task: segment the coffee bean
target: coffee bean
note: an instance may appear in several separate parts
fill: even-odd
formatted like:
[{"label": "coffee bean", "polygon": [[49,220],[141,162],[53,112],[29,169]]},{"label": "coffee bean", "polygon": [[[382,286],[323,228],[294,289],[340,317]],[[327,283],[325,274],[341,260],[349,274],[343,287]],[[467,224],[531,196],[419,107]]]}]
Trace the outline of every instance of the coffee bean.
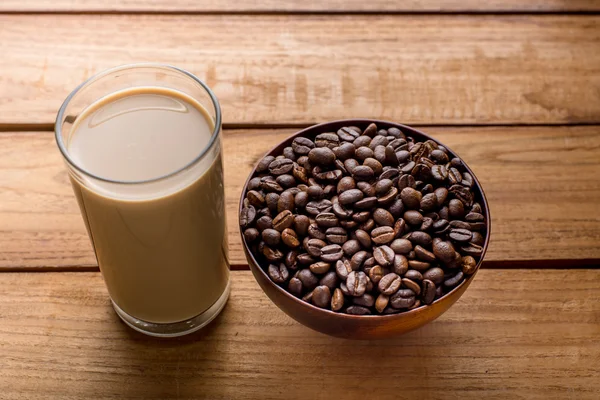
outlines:
[{"label": "coffee bean", "polygon": [[397,254],[394,257],[392,268],[392,271],[398,275],[402,276],[403,275],[407,272],[409,267],[408,263],[408,259],[403,255]]},{"label": "coffee bean", "polygon": [[262,238],[267,245],[272,246],[274,247],[279,245],[281,239],[281,235],[280,232],[274,229],[269,228],[262,231]]},{"label": "coffee bean", "polygon": [[390,297],[390,304],[393,308],[400,309],[409,308],[415,303],[416,299],[415,294],[412,290],[408,289],[399,289],[395,294]]},{"label": "coffee bean", "polygon": [[288,284],[288,291],[297,297],[300,297],[302,293],[302,283],[298,278],[292,277],[294,278],[291,278]]},{"label": "coffee bean", "polygon": [[256,210],[253,206],[249,206],[243,208],[240,214],[239,222],[241,227],[244,228],[248,228],[254,221],[256,217]]},{"label": "coffee bean", "polygon": [[416,226],[421,225],[423,221],[423,217],[421,213],[418,211],[414,210],[410,210],[405,212],[403,217],[405,221],[411,225]]},{"label": "coffee bean", "polygon": [[371,237],[366,231],[359,229],[355,231],[356,238],[363,248],[370,248],[371,246]]},{"label": "coffee bean", "polygon": [[477,261],[471,256],[467,255],[467,256],[462,257],[462,261],[461,265],[463,274],[468,275],[472,275],[476,270]]},{"label": "coffee bean", "polygon": [[388,192],[382,195],[377,198],[378,204],[381,206],[386,207],[393,203],[397,198],[398,190],[394,187],[392,187]]},{"label": "coffee bean", "polygon": [[319,284],[319,285],[323,285],[328,287],[331,291],[334,291],[338,284],[338,278],[335,271],[329,271],[320,279]]},{"label": "coffee bean", "polygon": [[471,240],[472,236],[472,232],[466,229],[451,229],[449,235],[450,239],[451,239],[457,242],[467,242]]},{"label": "coffee bean", "polygon": [[407,228],[406,223],[403,218],[399,218],[395,223],[393,228],[394,234],[394,238],[396,238],[402,235],[406,232]]},{"label": "coffee bean", "polygon": [[401,199],[405,207],[410,210],[419,208],[422,197],[422,194],[418,191],[410,187],[405,187],[400,194]]},{"label": "coffee bean", "polygon": [[256,168],[256,172],[259,173],[265,172],[268,170],[269,166],[275,159],[275,157],[271,156],[266,156],[259,162]]},{"label": "coffee bean", "polygon": [[397,274],[393,273],[389,273],[381,278],[378,284],[378,288],[381,293],[389,296],[393,294],[400,288],[401,282],[401,278]]},{"label": "coffee bean", "polygon": [[[282,231],[281,235],[281,239],[285,245],[291,248],[295,248],[299,246],[300,242],[297,235],[295,231],[289,228],[287,228]],[[266,231],[263,231],[263,238],[264,236],[264,232]]]},{"label": "coffee bean", "polygon": [[362,295],[363,296],[353,298],[353,303],[360,306],[367,307],[372,307],[375,303],[375,298],[371,295],[366,293]]},{"label": "coffee bean", "polygon": [[440,235],[445,233],[450,229],[450,225],[446,219],[441,219],[433,223],[432,228],[434,232]]},{"label": "coffee bean", "polygon": [[359,165],[354,168],[351,172],[354,178],[358,180],[361,180],[366,181],[372,179],[375,175],[373,170],[371,167],[363,165]]},{"label": "coffee bean", "polygon": [[310,304],[312,303],[312,299],[313,291],[311,290],[302,297],[302,300]]},{"label": "coffee bean", "polygon": [[391,189],[393,184],[391,180],[389,179],[380,179],[375,185],[375,191],[377,196],[380,196],[386,193]]},{"label": "coffee bean", "polygon": [[259,192],[255,190],[248,191],[247,198],[249,201],[250,205],[255,206],[253,207],[261,208],[265,203],[265,197]]},{"label": "coffee bean", "polygon": [[295,215],[297,216],[293,216],[293,222],[294,230],[300,235],[305,237],[308,232],[308,228],[310,224],[310,221],[308,217],[304,215]]},{"label": "coffee bean", "polygon": [[449,189],[449,193],[453,195],[457,199],[461,200],[461,201],[465,206],[470,207],[473,203],[473,195],[469,189],[459,184],[454,184]]},{"label": "coffee bean", "polygon": [[408,254],[413,248],[412,244],[409,240],[405,239],[395,239],[390,245],[390,246],[394,251],[395,253],[400,254]]},{"label": "coffee bean", "polygon": [[331,149],[333,149],[339,145],[339,138],[335,133],[331,132],[326,132],[328,133],[323,133],[316,136],[315,139],[315,143],[317,147],[327,147]]},{"label": "coffee bean", "polygon": [[348,237],[347,233],[345,229],[341,227],[333,227],[326,230],[325,234],[327,241],[333,244],[341,245],[345,245],[347,243],[351,243],[351,241],[347,241]]},{"label": "coffee bean", "polygon": [[271,162],[268,167],[270,174],[277,175],[286,174],[292,171],[293,167],[293,161],[289,159],[285,158],[276,159]]},{"label": "coffee bean", "polygon": [[378,263],[383,267],[387,267],[392,265],[394,260],[395,253],[389,246],[383,246],[376,247],[373,251],[373,256]]},{"label": "coffee bean", "polygon": [[350,261],[349,261],[345,259],[341,260],[337,260],[335,267],[337,276],[344,282],[347,278],[349,273],[353,271]]},{"label": "coffee bean", "polygon": [[297,258],[299,253],[295,250],[291,250],[286,253],[286,254],[284,258],[284,262],[287,267],[291,270],[297,270],[298,266]]},{"label": "coffee bean", "polygon": [[346,310],[346,313],[352,315],[370,315],[371,311],[366,307],[355,305],[351,305],[353,306],[349,306]]},{"label": "coffee bean", "polygon": [[303,269],[298,272],[297,277],[302,283],[303,287],[311,291],[318,285],[318,280],[316,276],[312,273],[310,269]]},{"label": "coffee bean", "polygon": [[351,229],[355,229],[358,225],[358,223],[354,221],[342,220],[341,222],[340,220],[340,225],[344,228],[349,230]]},{"label": "coffee bean", "polygon": [[408,270],[404,275],[404,277],[413,280],[411,281],[419,282],[423,280],[423,276],[419,271],[415,270]]},{"label": "coffee bean", "polygon": [[343,127],[337,131],[337,135],[339,136],[341,140],[348,141],[352,141],[361,135],[361,131],[354,127]]},{"label": "coffee bean", "polygon": [[365,251],[359,251],[353,255],[350,261],[350,265],[353,271],[359,270],[365,261],[369,256],[367,252]]},{"label": "coffee bean", "polygon": [[454,220],[450,222],[450,227],[454,229],[458,229],[469,230],[471,226],[470,223],[464,221]]},{"label": "coffee bean", "polygon": [[346,142],[342,143],[337,147],[333,149],[334,153],[338,159],[342,160],[346,160],[354,156],[355,151],[356,147],[351,143]]},{"label": "coffee bean", "polygon": [[377,135],[372,139],[370,144],[369,145],[370,148],[373,149],[379,145],[386,146],[389,144],[389,140],[385,137],[380,135]]},{"label": "coffee bean", "polygon": [[356,149],[355,154],[356,158],[361,161],[363,161],[366,159],[374,156],[374,151],[370,148],[366,146],[361,146]]},{"label": "coffee bean", "polygon": [[348,274],[346,281],[346,286],[348,291],[351,296],[357,297],[361,296],[365,293],[368,280],[367,276],[364,272],[360,271],[353,271]]},{"label": "coffee bean", "polygon": [[438,214],[441,219],[445,219],[448,220],[449,218],[449,214],[448,207],[446,206],[443,207],[439,209]]},{"label": "coffee bean", "polygon": [[380,265],[376,265],[369,269],[368,274],[368,275],[370,279],[374,284],[378,284],[378,283],[385,274],[390,273]]},{"label": "coffee bean", "polygon": [[350,189],[341,193],[338,197],[340,204],[345,205],[350,205],[355,203],[363,199],[364,196],[362,192],[358,189]]},{"label": "coffee bean", "polygon": [[459,199],[452,199],[449,203],[448,209],[450,217],[454,219],[461,219],[463,218],[465,214],[464,205]]},{"label": "coffee bean", "polygon": [[270,264],[268,268],[268,275],[275,283],[280,284],[286,282],[289,277],[289,272],[285,264],[281,263],[278,265]]},{"label": "coffee bean", "polygon": [[330,288],[324,285],[316,287],[313,291],[312,298],[312,303],[316,306],[322,308],[326,308],[330,307],[331,297],[331,293]]},{"label": "coffee bean", "polygon": [[317,259],[309,254],[307,253],[302,253],[297,256],[297,262],[303,265],[308,265],[313,263],[317,261]]},{"label": "coffee bean", "polygon": [[333,292],[330,305],[333,311],[337,311],[341,310],[344,304],[344,296],[342,292],[339,288],[336,288]]},{"label": "coffee bean", "polygon": [[332,245],[327,245],[321,248],[321,259],[327,262],[331,263],[336,261],[342,258],[344,254],[342,249],[340,245],[334,244],[330,244]]},{"label": "coffee bean", "polygon": [[389,303],[389,296],[383,295],[385,294],[380,294],[377,298],[375,302],[375,306],[376,310],[380,313],[384,313],[383,312],[388,305]]},{"label": "coffee bean", "polygon": [[386,244],[390,243],[395,237],[394,229],[387,226],[384,226],[373,229],[371,233],[371,240],[375,243],[379,245]]},{"label": "coffee bean", "polygon": [[450,183],[454,185],[454,184],[461,183],[462,179],[462,174],[456,168],[452,167],[448,170],[448,179]]},{"label": "coffee bean", "polygon": [[281,212],[273,219],[272,224],[273,228],[280,232],[287,228],[291,227],[294,221],[294,218],[290,210],[285,210]]},{"label": "coffee bean", "polygon": [[462,282],[464,276],[462,271],[458,271],[456,274],[449,278],[444,281],[443,285],[448,288],[452,288],[456,286]]},{"label": "coffee bean", "polygon": [[[344,254],[350,257],[357,253],[361,249],[360,244],[358,240],[347,240],[349,241],[344,240],[345,243],[342,244],[342,249],[344,252]],[[330,228],[333,229],[339,229],[337,228]],[[347,236],[344,238],[347,239]]]},{"label": "coffee bean", "polygon": [[255,190],[260,188],[261,178],[257,177],[253,178],[248,182],[248,190]]},{"label": "coffee bean", "polygon": [[331,211],[333,205],[331,201],[326,199],[322,199],[322,200],[308,202],[305,208],[308,214],[315,216],[323,212],[327,212]]},{"label": "coffee bean", "polygon": [[377,198],[375,197],[367,197],[354,203],[354,207],[357,209],[370,209],[374,207],[377,203]]},{"label": "coffee bean", "polygon": [[415,282],[407,278],[402,278],[401,282],[403,286],[413,291],[417,297],[419,295],[421,291],[421,287]]},{"label": "coffee bean", "polygon": [[278,212],[277,211],[277,208],[280,195],[276,193],[272,192],[267,194],[265,197],[265,200],[266,204],[270,211],[274,213]]},{"label": "coffee bean", "polygon": [[425,232],[419,231],[413,231],[408,238],[414,245],[419,245],[426,248],[431,246],[432,242],[432,239],[430,235]]},{"label": "coffee bean", "polygon": [[309,161],[314,165],[324,166],[328,166],[334,163],[336,157],[334,153],[330,148],[326,147],[318,147],[310,150],[308,154]]},{"label": "coffee bean", "polygon": [[485,240],[483,236],[480,232],[473,232],[471,243],[481,246],[483,245]]},{"label": "coffee bean", "polygon": [[346,177],[341,178],[337,185],[337,193],[339,194],[348,190],[357,188],[356,187],[356,183],[355,181],[352,177],[348,176],[344,176]]},{"label": "coffee bean", "polygon": [[469,243],[468,245],[464,246],[461,247],[462,252],[466,254],[475,257],[480,257],[483,251],[482,247],[473,243]]},{"label": "coffee bean", "polygon": [[419,260],[427,262],[432,263],[436,261],[436,256],[431,252],[425,249],[421,246],[417,245],[414,249],[416,256]]},{"label": "coffee bean", "polygon": [[332,209],[333,213],[339,218],[344,219],[350,218],[352,215],[352,211],[343,207],[342,204],[341,206],[338,199],[338,202],[334,203]]},{"label": "coffee bean", "polygon": [[468,222],[481,222],[485,220],[484,216],[482,214],[473,212],[470,212],[465,216],[465,220]]},{"label": "coffee bean", "polygon": [[380,145],[376,147],[375,147],[373,151],[373,155],[372,157],[374,158],[382,164],[387,164],[387,162],[386,149],[389,148],[394,158],[395,158],[395,154],[392,148],[388,146],[386,147]]},{"label": "coffee bean", "polygon": [[355,168],[360,165],[358,161],[357,160],[353,158],[349,158],[344,161],[344,166],[347,172],[351,174],[352,174]]},{"label": "coffee bean", "polygon": [[295,188],[296,182],[295,178],[291,175],[287,174],[285,174],[277,176],[276,181],[278,184],[284,188],[288,188],[293,190],[297,190],[296,186]]},{"label": "coffee bean", "polygon": [[429,269],[423,273],[423,278],[432,281],[435,285],[439,285],[443,282],[444,278],[444,272],[441,268],[437,267],[434,267]]},{"label": "coffee bean", "polygon": [[370,137],[374,137],[377,133],[377,128],[376,124],[372,123],[367,126],[367,127],[362,134]]},{"label": "coffee bean", "polygon": [[362,181],[358,181],[357,184],[357,188],[362,191],[365,197],[374,197],[376,194],[374,187],[368,182]]},{"label": "coffee bean", "polygon": [[306,251],[312,256],[317,258],[322,256],[321,255],[321,249],[327,245],[323,240],[317,239],[309,239],[306,246],[305,247]]},{"label": "coffee bean", "polygon": [[328,262],[323,261],[319,261],[319,262],[314,263],[309,266],[311,272],[319,275],[324,274],[329,271],[329,270],[331,266]]},{"label": "coffee bean", "polygon": [[320,228],[328,228],[333,227],[338,225],[338,219],[335,214],[334,214],[330,212],[323,212],[318,214],[315,218],[315,220],[317,224]]},{"label": "coffee bean", "polygon": [[293,211],[295,206],[295,199],[293,194],[289,192],[283,192],[279,197],[277,205],[277,212],[280,213],[285,210]]},{"label": "coffee bean", "polygon": [[385,209],[379,208],[373,212],[373,218],[378,225],[383,226],[393,226],[394,222],[395,222],[393,217],[391,213]]},{"label": "coffee bean", "polygon": [[425,304],[431,304],[435,298],[436,290],[436,286],[434,282],[428,279],[424,279],[422,283],[422,299]]},{"label": "coffee bean", "polygon": [[257,229],[253,228],[249,228],[244,231],[244,237],[246,241],[246,242],[250,243],[255,241],[256,240],[257,240],[260,235],[259,231]]},{"label": "coffee bean", "polygon": [[377,176],[381,174],[383,170],[383,165],[378,161],[374,158],[370,157],[364,160],[363,165],[370,168],[373,172],[375,176]]},{"label": "coffee bean", "polygon": [[308,154],[311,149],[315,147],[315,145],[310,139],[303,137],[296,137],[293,141],[291,146],[295,153],[300,155],[304,155]]},{"label": "coffee bean", "polygon": [[438,205],[438,199],[435,193],[430,193],[422,197],[420,204],[420,208],[427,212],[432,211],[436,209]]}]

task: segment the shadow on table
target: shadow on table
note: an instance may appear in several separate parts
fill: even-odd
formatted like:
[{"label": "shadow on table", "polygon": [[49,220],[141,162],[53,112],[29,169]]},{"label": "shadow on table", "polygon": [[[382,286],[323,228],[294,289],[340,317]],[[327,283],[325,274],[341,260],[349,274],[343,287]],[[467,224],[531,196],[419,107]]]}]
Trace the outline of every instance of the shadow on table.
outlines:
[{"label": "shadow on table", "polygon": [[281,314],[266,317],[276,320],[256,321],[230,321],[241,317],[227,308],[205,329],[186,337],[173,339],[155,339],[133,331],[121,323],[121,339],[118,347],[123,363],[120,368],[127,374],[126,383],[114,393],[123,398],[253,398],[268,399],[272,398],[327,399],[334,393],[344,394],[344,398],[399,398],[413,394],[422,397],[443,395],[445,379],[460,379],[460,372],[470,373],[465,352],[466,343],[455,346],[467,336],[452,328],[453,324],[438,321],[396,339],[379,341],[356,341],[332,338],[310,330]]}]

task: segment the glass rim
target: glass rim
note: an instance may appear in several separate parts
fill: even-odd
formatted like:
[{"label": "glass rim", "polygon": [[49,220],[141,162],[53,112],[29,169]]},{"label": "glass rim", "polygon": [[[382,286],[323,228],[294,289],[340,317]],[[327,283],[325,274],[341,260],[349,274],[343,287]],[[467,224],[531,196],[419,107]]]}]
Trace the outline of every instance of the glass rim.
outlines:
[{"label": "glass rim", "polygon": [[[221,129],[221,121],[222,117],[221,112],[220,105],[216,96],[210,88],[200,79],[193,74],[181,68],[172,65],[160,63],[135,63],[122,65],[107,69],[95,74],[77,86],[67,97],[62,104],[58,111],[55,123],[55,138],[60,151],[69,165],[78,171],[87,176],[103,182],[126,185],[130,185],[151,183],[163,180],[176,175],[186,170],[203,159],[208,153],[214,144],[218,137]],[[176,170],[157,177],[143,180],[134,180],[128,181],[105,178],[90,172],[75,162],[68,152],[62,136],[62,123],[66,109],[74,97],[84,88],[102,78],[113,73],[138,68],[154,68],[171,70],[182,74],[190,78],[201,86],[208,94],[215,110],[215,125],[209,141],[195,158],[188,163]]]}]

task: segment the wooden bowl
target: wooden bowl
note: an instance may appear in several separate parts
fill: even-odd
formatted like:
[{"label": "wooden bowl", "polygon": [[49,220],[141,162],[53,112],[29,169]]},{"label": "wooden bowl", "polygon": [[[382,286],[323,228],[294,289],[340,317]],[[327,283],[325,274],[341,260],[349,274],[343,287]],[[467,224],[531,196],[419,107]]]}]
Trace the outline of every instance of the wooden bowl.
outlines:
[{"label": "wooden bowl", "polygon": [[[476,273],[466,277],[464,281],[450,292],[436,300],[432,304],[397,314],[356,316],[318,308],[294,296],[272,281],[251,252],[241,232],[241,238],[245,254],[253,274],[262,289],[276,306],[298,322],[314,330],[337,337],[355,339],[378,339],[396,336],[418,328],[436,319],[452,306],[463,294],[472,282]],[[313,139],[317,135],[324,132],[335,132],[345,126],[357,126],[364,129],[371,123],[376,123],[379,129],[397,127],[408,136],[412,136],[417,141],[433,140],[445,147],[450,155],[457,156],[451,149],[427,135],[408,126],[385,121],[365,119],[347,119],[315,125],[298,132],[271,149],[266,155],[279,155],[297,136],[304,136]],[[477,265],[478,271],[488,247],[491,229],[490,217],[488,204],[480,184],[475,175],[464,162],[466,170],[474,177],[474,192],[476,200],[481,204],[486,220],[486,236],[482,254]],[[245,184],[241,196],[239,213],[243,205],[243,200],[247,191],[248,182],[255,174],[254,168]]]}]

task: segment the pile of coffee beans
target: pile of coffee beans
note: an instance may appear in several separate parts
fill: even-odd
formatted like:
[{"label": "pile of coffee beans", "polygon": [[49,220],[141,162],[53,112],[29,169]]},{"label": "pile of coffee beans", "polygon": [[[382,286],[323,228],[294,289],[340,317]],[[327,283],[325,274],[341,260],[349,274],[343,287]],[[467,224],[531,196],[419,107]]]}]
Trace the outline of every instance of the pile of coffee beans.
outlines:
[{"label": "pile of coffee beans", "polygon": [[247,244],[272,281],[303,300],[321,308],[356,315],[396,313],[427,305],[459,285],[469,275],[474,273],[484,245],[486,230],[485,214],[477,200],[482,197],[474,188],[474,180],[459,158],[452,157],[444,147],[433,141],[417,142],[397,128],[380,129],[373,123],[363,130],[354,126],[343,127],[337,131],[318,134],[314,139],[299,136],[277,156],[267,156],[259,162],[255,175],[249,182],[240,217],[240,225]]}]

